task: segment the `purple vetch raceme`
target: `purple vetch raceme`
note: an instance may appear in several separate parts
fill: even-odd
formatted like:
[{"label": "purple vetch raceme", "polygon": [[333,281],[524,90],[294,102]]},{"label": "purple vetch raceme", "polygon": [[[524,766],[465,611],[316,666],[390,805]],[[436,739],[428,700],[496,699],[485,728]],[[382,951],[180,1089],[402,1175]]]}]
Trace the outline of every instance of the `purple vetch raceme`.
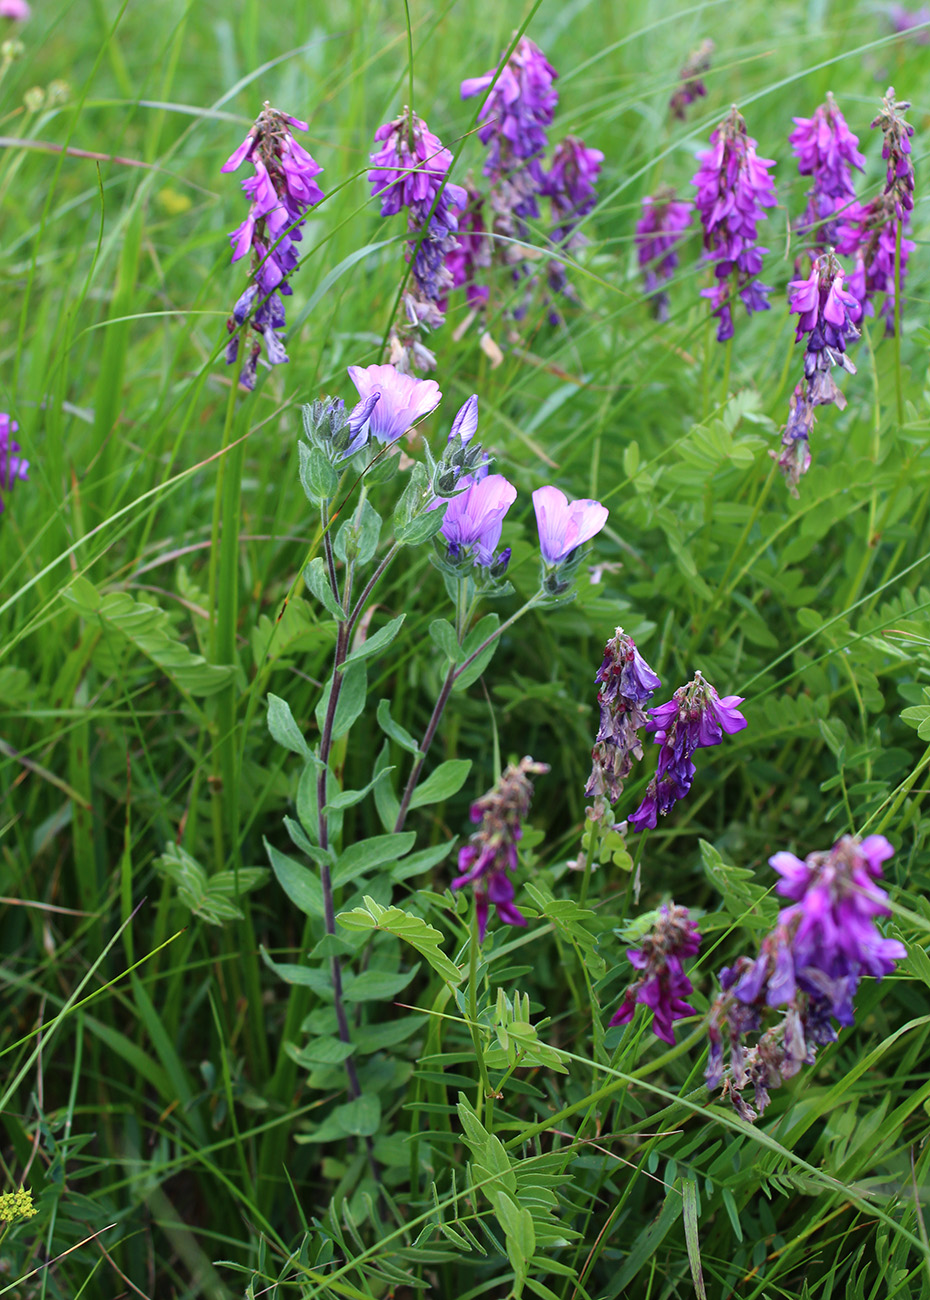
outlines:
[{"label": "purple vetch raceme", "polygon": [[762,270],[762,255],[769,250],[757,244],[757,224],[767,216],[765,209],[777,203],[774,181],[768,172],[775,162],[757,157],[755,140],[748,136],[743,118],[734,106],[724,121],[710,135],[710,149],[697,155],[701,165],[693,180],[697,192],[695,202],[703,224],[705,256],[713,265],[717,286],[700,291],[712,303],[712,314],[718,318],[717,340],[724,341],[733,335],[732,303],[737,295],[749,314],[770,308],[766,297],[772,290],[756,278]]},{"label": "purple vetch raceme", "polygon": [[693,680],[677,690],[669,702],[649,711],[648,729],[655,732],[654,740],[660,747],[657,770],[640,805],[628,820],[631,829],[637,832],[657,826],[657,817],[665,814],[690,791],[696,769],[691,759],[698,748],[715,746],[721,742],[723,734],[733,734],[745,728],[748,723],[737,707],[744,697],[733,696],[719,697],[712,685],[697,671]]},{"label": "purple vetch raceme", "polygon": [[856,367],[847,354],[847,344],[860,336],[856,323],[861,313],[861,307],[854,294],[844,288],[845,271],[831,251],[814,258],[809,278],[790,282],[788,286],[789,310],[797,313],[796,342],[806,338],[803,384],[797,386],[791,399],[788,423],[782,433],[782,453],[772,452],[792,494],[798,496],[798,483],[811,464],[810,434],[815,422],[815,407],[835,403],[841,411],[846,406],[846,398],[833,379],[833,370],[838,367],[855,375]]},{"label": "purple vetch raceme", "polygon": [[652,1028],[657,1037],[674,1046],[674,1021],[696,1013],[694,1008],[684,1000],[694,987],[683,970],[683,959],[697,954],[702,937],[690,919],[687,908],[670,903],[661,907],[654,925],[638,947],[627,950],[627,958],[641,975],[627,987],[620,1007],[609,1022],[611,1026],[630,1023],[634,1017],[636,1004],[645,1005],[651,1010],[653,1018]]},{"label": "purple vetch raceme", "polygon": [[797,228],[799,234],[821,251],[836,244],[843,215],[856,198],[851,168],[863,171],[866,160],[858,148],[858,139],[850,130],[832,94],[828,93],[825,103],[817,108],[811,118],[794,117],[795,129],[788,137],[798,159],[798,172],[812,178],[812,187],[808,194],[807,208]]},{"label": "purple vetch raceme", "polygon": [[376,129],[375,141],[381,146],[371,154],[368,178],[374,197],[381,199],[381,216],[388,217],[406,209],[408,222],[407,259],[411,266],[409,286],[404,293],[403,320],[395,324],[391,340],[391,361],[403,370],[435,368],[435,358],[422,342],[419,335],[443,325],[446,296],[455,283],[446,261],[457,246],[458,217],[469,199],[466,189],[447,180],[453,156],[415,113],[406,107],[398,117]]},{"label": "purple vetch raceme", "polygon": [[[0,411],[0,493],[9,492],[17,480],[22,481],[28,479],[29,462],[16,454],[22,449],[12,436],[19,430],[19,424],[6,413]],[[2,495],[0,495],[0,514],[5,508]]]},{"label": "purple vetch raceme", "polygon": [[226,352],[226,364],[234,364],[238,359],[241,328],[248,323],[255,335],[240,372],[240,384],[254,389],[263,341],[267,363],[273,366],[289,360],[280,334],[286,323],[283,296],[293,293],[288,278],[299,265],[295,244],[302,239],[301,229],[308,209],[325,196],[314,178],[323,170],[292,136],[289,128],[307,132],[309,124],[277,111],[267,101],[247,136],[222,167],[223,172],[234,172],[246,160],[254,167],[254,175],[241,183],[251,202],[246,219],[230,235],[234,262],[251,252],[251,281],[236,303],[227,327],[230,337]]},{"label": "purple vetch raceme", "polygon": [[704,39],[699,47],[690,53],[679,73],[679,84],[669,101],[669,108],[673,116],[681,120],[685,120],[687,107],[698,99],[706,96],[707,92],[703,80],[703,76],[711,66],[711,61],[715,46],[712,40]]},{"label": "purple vetch raceme", "polygon": [[900,240],[900,261],[897,290],[903,289],[909,255],[916,246],[906,235],[914,200],[915,179],[910,141],[915,128],[902,117],[911,104],[896,101],[894,88],[890,87],[883,99],[881,111],[871,124],[873,129],[880,128],[883,134],[883,157],[886,162],[886,180],[882,192],[868,203],[853,205],[846,213],[838,234],[837,251],[854,259],[855,265],[850,280],[850,288],[867,316],[874,314],[873,299],[880,294],[884,295],[881,309],[887,334],[893,334],[896,296],[896,247]]},{"label": "purple vetch raceme", "polygon": [[656,317],[661,321],[668,319],[668,298],[663,286],[671,279],[678,265],[678,248],[691,222],[691,213],[694,205],[689,201],[678,201],[671,187],[663,187],[653,196],[646,196],[643,201],[642,215],[636,225],[634,240],[638,262],[643,278],[645,292],[651,296]]},{"label": "purple vetch raceme", "polygon": [[531,777],[549,772],[549,766],[525,756],[518,764],[509,766],[495,786],[471,805],[470,820],[479,827],[459,851],[458,864],[460,874],[451,884],[453,891],[471,884],[474,888],[479,940],[483,942],[486,932],[490,905],[494,905],[499,920],[509,925],[526,926],[526,920],[513,902],[515,892],[511,877],[518,867],[517,846],[523,834],[522,825],[528,814],[533,792]]},{"label": "purple vetch raceme", "polygon": [[[711,1008],[708,1025],[710,1049],[706,1078],[709,1089],[718,1086],[724,1076],[724,1048],[729,1047],[729,1073],[724,1086],[739,1113],[750,1122],[769,1105],[770,1091],[814,1061],[817,1048],[837,1038],[831,1020],[848,1027],[854,1023],[853,998],[863,977],[882,978],[907,954],[902,942],[882,936],[875,919],[890,915],[886,892],[875,883],[882,877],[882,863],[894,853],[884,836],[872,835],[863,840],[846,835],[827,851],[812,853],[803,861],[790,852],[778,852],[768,860],[781,877],[776,890],[793,903],[780,911],[776,928],[763,940],[757,958],[742,957],[720,972],[721,991]],[[741,1095],[752,1084],[754,1106]],[[749,1035],[759,1035],[753,1045],[744,1042]]]}]

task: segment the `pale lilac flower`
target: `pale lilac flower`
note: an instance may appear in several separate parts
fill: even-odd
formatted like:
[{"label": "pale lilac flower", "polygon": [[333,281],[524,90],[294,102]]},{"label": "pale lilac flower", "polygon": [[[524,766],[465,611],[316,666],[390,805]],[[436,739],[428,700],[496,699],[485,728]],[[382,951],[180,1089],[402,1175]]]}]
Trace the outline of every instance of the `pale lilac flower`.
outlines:
[{"label": "pale lilac flower", "polygon": [[645,936],[639,947],[626,951],[629,962],[642,974],[626,990],[621,1006],[609,1022],[611,1026],[630,1023],[635,1013],[635,1006],[639,1003],[650,1008],[653,1015],[653,1032],[662,1040],[674,1046],[674,1021],[696,1013],[684,999],[694,988],[683,970],[683,959],[697,954],[702,937],[690,919],[687,907],[672,904],[662,906],[653,929]]},{"label": "pale lilac flower", "polygon": [[757,157],[755,140],[748,136],[743,119],[735,107],[710,137],[711,149],[697,155],[701,165],[693,180],[697,190],[696,203],[704,229],[705,258],[713,263],[718,285],[701,293],[711,300],[713,314],[719,318],[717,338],[720,342],[733,335],[732,304],[734,296],[739,296],[749,314],[768,309],[767,295],[771,288],[755,280],[762,268],[762,254],[769,250],[756,245],[758,222],[766,217],[765,209],[777,203],[773,179],[768,172],[775,162]]},{"label": "pale lilac flower", "polygon": [[[874,919],[890,914],[886,893],[874,883],[882,877],[882,863],[894,853],[886,838],[874,834],[862,841],[846,835],[828,852],[812,853],[803,861],[790,852],[778,852],[768,860],[781,877],[777,891],[795,902],[780,912],[776,928],[763,940],[757,958],[742,957],[720,973],[721,993],[713,1004],[709,1018],[710,1052],[707,1073],[708,1087],[716,1087],[723,1075],[724,1030],[730,1047],[730,1077],[725,1084],[738,1111],[751,1121],[769,1104],[769,1090],[815,1059],[817,1047],[837,1039],[831,1020],[848,1027],[854,1023],[853,996],[865,975],[881,980],[907,952],[899,941],[882,937]],[[743,1039],[761,1030],[764,1020],[783,1007],[784,1015],[749,1048]],[[755,1110],[740,1095],[750,1082],[755,1089]]]},{"label": "pale lilac flower", "polygon": [[490,903],[494,905],[499,919],[509,925],[526,926],[526,919],[514,904],[514,887],[510,876],[518,867],[517,845],[522,836],[522,823],[528,815],[533,792],[530,776],[549,772],[549,766],[525,756],[517,765],[509,765],[496,786],[471,805],[470,818],[479,828],[459,851],[458,864],[460,875],[453,880],[451,888],[457,890],[469,884],[474,886],[479,939],[482,943],[486,933]]},{"label": "pale lilac flower", "polygon": [[642,215],[636,226],[634,240],[639,265],[643,275],[645,293],[652,295],[656,314],[660,321],[668,318],[668,300],[662,286],[671,279],[678,265],[678,248],[691,221],[692,202],[678,201],[672,188],[664,187],[654,196],[644,197]]},{"label": "pale lilac flower", "polygon": [[[7,492],[11,490],[15,481],[28,480],[29,462],[16,454],[21,450],[20,446],[12,437],[19,429],[19,424],[6,413],[0,411],[0,492]],[[0,514],[5,508],[3,499],[0,495]]]},{"label": "pale lilac flower", "polygon": [[575,551],[602,530],[610,513],[601,503],[588,498],[569,503],[564,493],[553,486],[546,486],[534,491],[532,495],[539,533],[541,553],[546,565],[557,566],[570,559]]},{"label": "pale lilac flower", "polygon": [[678,689],[669,702],[649,711],[651,716],[647,725],[660,749],[657,770],[648,787],[642,803],[628,819],[631,829],[637,832],[657,826],[657,817],[665,814],[690,791],[696,769],[691,759],[698,748],[715,746],[721,742],[723,734],[734,734],[748,725],[737,706],[743,702],[743,697],[733,696],[719,697],[712,685],[697,671],[693,681]]},{"label": "pale lilac flower", "polygon": [[[230,235],[234,262],[251,253],[251,283],[240,297],[226,326],[230,336],[226,351],[227,364],[234,364],[239,354],[240,329],[247,322],[264,343],[266,358],[270,365],[285,363],[288,359],[280,334],[286,323],[282,296],[293,293],[287,277],[299,266],[296,244],[302,238],[301,230],[308,208],[322,199],[324,194],[314,179],[322,169],[292,136],[288,127],[306,131],[308,124],[273,109],[267,101],[248,135],[223,166],[222,171],[230,173],[249,160],[255,173],[241,184],[252,203],[245,219]],[[261,343],[253,338],[239,379],[246,388],[254,388]]]},{"label": "pale lilac flower", "polygon": [[685,120],[687,107],[698,99],[705,96],[707,92],[702,77],[710,67],[715,46],[712,40],[704,39],[699,47],[691,53],[679,73],[679,86],[672,95],[669,106],[672,115],[681,120]]},{"label": "pale lilac flower", "polygon": [[[501,562],[505,568],[510,553],[495,554],[501,535],[504,517],[516,498],[516,488],[501,474],[489,474],[479,478],[471,478],[464,490],[449,500],[440,532],[446,542],[448,559],[453,563],[468,563],[488,567],[493,565],[502,573]],[[459,488],[467,480],[463,478],[459,480]]]},{"label": "pale lilac flower", "polygon": [[30,17],[31,11],[30,6],[26,0],[0,0],[0,18],[8,18],[15,21],[25,22]]},{"label": "pale lilac flower", "polygon": [[[586,795],[615,805],[621,794],[624,780],[632,769],[633,761],[642,758],[641,730],[649,721],[644,707],[662,682],[642,657],[633,640],[618,627],[606,644],[604,658],[594,678],[600,684],[597,697],[600,713],[600,723],[592,754],[592,771],[585,789]],[[602,807],[596,807],[596,820],[601,820]]]},{"label": "pale lilac flower", "polygon": [[824,249],[837,243],[840,218],[855,197],[851,168],[863,171],[866,160],[858,148],[858,139],[850,130],[832,95],[828,93],[826,102],[818,107],[811,118],[794,117],[795,129],[788,137],[798,158],[799,173],[813,177],[813,187],[808,193],[808,206],[797,230],[804,236],[809,236],[816,247]]},{"label": "pale lilac flower", "polygon": [[391,364],[348,367],[348,373],[363,402],[376,393],[380,397],[370,416],[369,423],[371,436],[380,442],[395,442],[415,423],[438,406],[442,394],[435,380],[422,380],[400,372]]}]

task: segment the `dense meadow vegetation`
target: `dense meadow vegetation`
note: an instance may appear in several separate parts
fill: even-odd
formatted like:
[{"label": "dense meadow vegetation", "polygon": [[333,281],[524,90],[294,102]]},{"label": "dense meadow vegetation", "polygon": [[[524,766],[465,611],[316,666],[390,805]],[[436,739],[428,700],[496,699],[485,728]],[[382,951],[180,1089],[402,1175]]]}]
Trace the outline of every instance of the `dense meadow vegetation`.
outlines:
[{"label": "dense meadow vegetation", "polygon": [[0,979],[0,1296],[378,1298],[930,1297],[930,902],[930,498],[926,156],[930,10],[839,0],[476,3],[163,0],[0,0],[0,572]]}]

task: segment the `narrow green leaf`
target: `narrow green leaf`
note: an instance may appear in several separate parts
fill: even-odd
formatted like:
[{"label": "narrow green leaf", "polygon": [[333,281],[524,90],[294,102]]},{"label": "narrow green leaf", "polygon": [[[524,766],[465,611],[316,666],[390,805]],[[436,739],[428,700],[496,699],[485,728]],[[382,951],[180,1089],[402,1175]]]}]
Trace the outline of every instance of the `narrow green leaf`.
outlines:
[{"label": "narrow green leaf", "polygon": [[447,659],[454,663],[458,662],[461,657],[461,650],[452,624],[444,619],[435,619],[430,623],[429,634],[435,645]]},{"label": "narrow green leaf", "polygon": [[347,666],[378,653],[393,641],[400,629],[407,615],[401,614],[392,620],[372,636],[367,638],[359,647],[348,654],[344,662]]},{"label": "narrow green leaf", "polygon": [[413,809],[449,798],[460,790],[466,779],[471,767],[471,760],[446,760],[437,767],[424,782],[417,786],[410,801],[409,807]]},{"label": "narrow green leaf", "polygon": [[279,851],[265,839],[264,844],[277,880],[293,904],[302,912],[309,916],[323,917],[324,913],[322,888],[316,873]]},{"label": "narrow green leaf", "polygon": [[307,586],[311,592],[323,605],[330,614],[340,622],[344,622],[346,618],[345,612],[333,593],[326,564],[322,557],[317,556],[305,566],[303,575]]},{"label": "narrow green leaf", "polygon": [[309,759],[311,751],[301,731],[293,717],[290,707],[285,700],[269,692],[267,717],[268,727],[273,739],[284,748],[296,753],[305,759]]},{"label": "narrow green leaf", "polygon": [[682,1184],[682,1213],[686,1244],[692,1278],[698,1300],[706,1300],[706,1293],[702,1270],[698,1229],[698,1210],[697,1187],[694,1178],[684,1177]]},{"label": "narrow green leaf", "polygon": [[382,699],[379,703],[377,711],[377,721],[384,732],[400,746],[408,752],[419,756],[420,752],[416,739],[409,732],[392,718],[390,711],[390,705],[388,700]]},{"label": "narrow green leaf", "polygon": [[455,965],[440,948],[444,936],[421,917],[396,907],[383,907],[367,894],[364,899],[364,906],[338,915],[336,919],[342,925],[350,929],[378,928],[396,936],[416,949],[427,961],[434,971],[450,984],[459,985],[464,977],[464,969]]}]

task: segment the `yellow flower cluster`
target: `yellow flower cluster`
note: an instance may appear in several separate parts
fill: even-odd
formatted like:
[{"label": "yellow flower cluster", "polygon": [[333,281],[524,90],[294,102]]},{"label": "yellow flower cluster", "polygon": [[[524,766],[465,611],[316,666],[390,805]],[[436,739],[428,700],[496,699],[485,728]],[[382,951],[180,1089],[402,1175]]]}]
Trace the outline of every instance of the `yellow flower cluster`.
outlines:
[{"label": "yellow flower cluster", "polygon": [[30,1218],[36,1214],[37,1210],[33,1203],[31,1190],[22,1187],[19,1191],[0,1193],[0,1221],[14,1222]]}]

